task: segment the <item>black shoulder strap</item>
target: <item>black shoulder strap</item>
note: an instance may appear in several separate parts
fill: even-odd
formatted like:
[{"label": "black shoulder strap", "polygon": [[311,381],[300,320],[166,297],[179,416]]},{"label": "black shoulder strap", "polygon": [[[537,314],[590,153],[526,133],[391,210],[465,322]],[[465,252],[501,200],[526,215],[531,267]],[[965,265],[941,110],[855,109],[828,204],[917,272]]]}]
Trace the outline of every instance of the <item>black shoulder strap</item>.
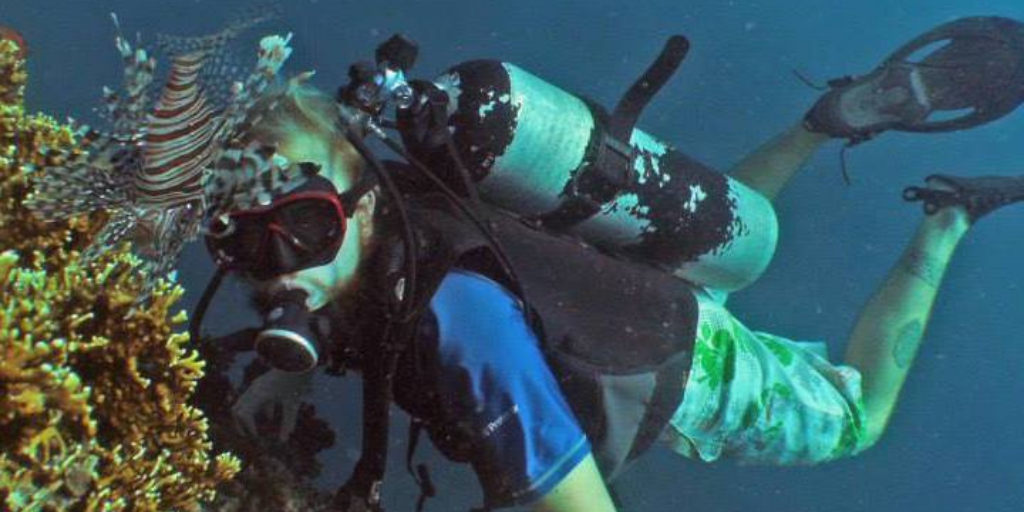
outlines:
[{"label": "black shoulder strap", "polygon": [[[350,478],[335,495],[334,506],[345,512],[362,511],[382,512],[381,489],[387,458],[388,437],[390,429],[389,414],[394,379],[399,358],[404,351],[417,341],[416,333],[423,313],[444,276],[458,258],[464,240],[470,247],[469,237],[455,237],[434,226],[445,219],[440,209],[432,216],[410,202],[406,217],[413,220],[411,227],[415,232],[415,263],[418,283],[411,297],[404,296],[403,287],[406,243],[396,238],[385,240],[375,256],[374,287],[386,291],[385,303],[389,303],[387,325],[379,338],[366,340],[362,347],[363,370],[363,430],[362,453]],[[422,472],[420,477],[425,496],[432,485]],[[412,301],[409,307],[405,300]]]},{"label": "black shoulder strap", "polygon": [[423,429],[422,421],[417,418],[413,418],[410,420],[406,458],[406,467],[408,472],[420,488],[420,495],[417,501],[416,512],[422,512],[427,499],[436,496],[436,491],[426,465],[421,463],[415,466],[415,472],[413,461]]},{"label": "black shoulder strap", "polygon": [[598,105],[591,103],[591,109],[595,116],[595,123],[604,125],[593,149],[592,163],[578,173],[567,198],[557,209],[542,216],[539,220],[550,229],[563,230],[586,220],[599,212],[601,205],[613,199],[621,192],[629,188],[634,176],[633,165],[635,150],[629,142],[640,115],[653,98],[677,70],[689,51],[689,42],[683,35],[676,35],[669,38],[658,57],[620,100],[608,119],[599,119],[602,110]]}]

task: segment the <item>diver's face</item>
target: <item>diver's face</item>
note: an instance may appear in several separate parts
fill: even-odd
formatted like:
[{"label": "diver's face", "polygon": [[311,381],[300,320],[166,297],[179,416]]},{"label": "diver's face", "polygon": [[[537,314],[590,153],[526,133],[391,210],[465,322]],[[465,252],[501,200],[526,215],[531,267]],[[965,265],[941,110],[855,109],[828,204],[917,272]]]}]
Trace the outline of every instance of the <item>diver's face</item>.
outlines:
[{"label": "diver's face", "polygon": [[[327,264],[281,275],[265,281],[256,282],[256,286],[260,293],[272,296],[283,291],[299,289],[307,293],[306,307],[310,310],[319,309],[333,300],[354,289],[360,264],[368,251],[373,229],[372,221],[375,204],[375,196],[371,191],[359,200],[348,222],[340,247],[334,259]],[[330,180],[339,192],[347,190],[353,185],[354,173],[349,167],[344,154],[324,143],[317,137],[298,135],[284,141],[277,150],[292,162],[311,162],[321,166],[320,174]]]}]

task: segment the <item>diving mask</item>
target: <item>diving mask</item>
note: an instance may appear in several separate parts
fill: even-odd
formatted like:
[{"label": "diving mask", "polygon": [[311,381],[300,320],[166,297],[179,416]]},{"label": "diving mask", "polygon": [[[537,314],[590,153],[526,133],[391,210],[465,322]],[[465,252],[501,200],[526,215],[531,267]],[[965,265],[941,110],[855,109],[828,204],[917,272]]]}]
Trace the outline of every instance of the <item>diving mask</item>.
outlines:
[{"label": "diving mask", "polygon": [[267,280],[285,274],[327,264],[333,260],[341,247],[347,228],[348,220],[354,212],[355,204],[371,187],[360,184],[344,194],[339,194],[329,180],[321,176],[312,176],[300,187],[275,199],[267,206],[233,212],[211,223],[206,238],[206,244],[216,263],[223,268],[243,273],[258,280]]}]

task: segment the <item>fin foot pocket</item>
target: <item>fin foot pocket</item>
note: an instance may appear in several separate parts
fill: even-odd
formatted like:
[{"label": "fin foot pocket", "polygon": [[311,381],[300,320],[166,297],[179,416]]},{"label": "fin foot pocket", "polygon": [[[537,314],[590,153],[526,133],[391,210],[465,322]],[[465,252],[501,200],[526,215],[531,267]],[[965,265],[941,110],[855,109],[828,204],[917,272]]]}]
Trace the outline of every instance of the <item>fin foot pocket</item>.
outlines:
[{"label": "fin foot pocket", "polygon": [[940,174],[928,176],[925,181],[930,185],[923,187],[910,186],[903,190],[903,199],[909,202],[922,201],[925,213],[930,215],[950,206],[961,206],[965,208],[972,223],[998,208],[1011,204],[1024,201],[1024,176],[995,176],[961,177]]}]

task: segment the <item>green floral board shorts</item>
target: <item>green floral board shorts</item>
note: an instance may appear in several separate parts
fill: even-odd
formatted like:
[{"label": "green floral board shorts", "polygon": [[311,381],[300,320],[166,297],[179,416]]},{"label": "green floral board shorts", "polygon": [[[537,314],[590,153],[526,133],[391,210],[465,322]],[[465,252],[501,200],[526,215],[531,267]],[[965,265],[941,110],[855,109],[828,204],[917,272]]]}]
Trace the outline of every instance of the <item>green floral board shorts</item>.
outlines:
[{"label": "green floral board shorts", "polygon": [[698,293],[699,321],[693,362],[682,402],[665,433],[666,440],[673,450],[689,457],[710,461],[728,457],[744,463],[783,465],[818,463],[854,454],[863,448],[865,420],[860,375],[853,367],[829,364],[824,344],[794,341],[748,329],[710,295]]}]

